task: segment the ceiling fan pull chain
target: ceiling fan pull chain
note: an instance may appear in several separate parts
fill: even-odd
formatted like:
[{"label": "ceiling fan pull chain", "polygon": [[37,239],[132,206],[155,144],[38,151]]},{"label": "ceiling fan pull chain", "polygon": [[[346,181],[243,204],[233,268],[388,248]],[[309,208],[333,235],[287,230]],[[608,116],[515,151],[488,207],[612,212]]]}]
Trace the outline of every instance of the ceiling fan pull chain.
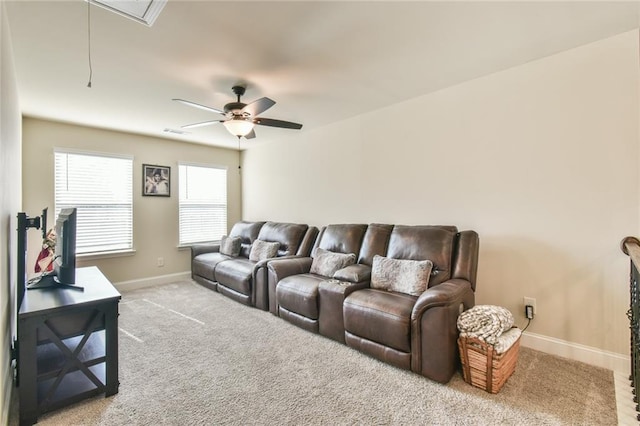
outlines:
[{"label": "ceiling fan pull chain", "polygon": [[238,140],[238,169],[239,175],[241,172],[241,152],[240,148],[241,136],[237,136]]}]

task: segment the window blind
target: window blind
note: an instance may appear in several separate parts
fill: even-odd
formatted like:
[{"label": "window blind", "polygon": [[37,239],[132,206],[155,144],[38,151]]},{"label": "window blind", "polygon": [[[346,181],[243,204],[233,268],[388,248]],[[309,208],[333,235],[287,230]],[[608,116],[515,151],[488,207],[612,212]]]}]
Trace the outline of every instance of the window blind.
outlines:
[{"label": "window blind", "polygon": [[132,193],[133,159],[103,155],[67,152],[56,150],[55,155],[55,211],[56,217],[62,208],[77,207],[77,223],[76,250],[77,254],[128,250],[133,248],[133,200]]},{"label": "window blind", "polygon": [[199,165],[179,164],[179,245],[186,245],[203,242],[218,241],[227,231],[227,172],[226,168]]}]

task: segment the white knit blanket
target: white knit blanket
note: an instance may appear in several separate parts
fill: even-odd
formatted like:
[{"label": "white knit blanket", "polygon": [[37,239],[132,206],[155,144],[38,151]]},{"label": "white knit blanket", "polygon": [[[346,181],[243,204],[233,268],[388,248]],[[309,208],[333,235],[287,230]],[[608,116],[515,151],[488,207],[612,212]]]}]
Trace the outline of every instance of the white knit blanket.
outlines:
[{"label": "white knit blanket", "polygon": [[510,311],[503,307],[491,305],[477,305],[472,308],[460,314],[457,321],[457,326],[462,336],[475,337],[488,343],[495,346],[500,336],[505,332],[511,329],[514,324],[514,318]]},{"label": "white knit blanket", "polygon": [[494,350],[499,354],[506,352],[520,337],[522,332],[519,328],[513,327],[499,336],[495,345],[494,346]]}]

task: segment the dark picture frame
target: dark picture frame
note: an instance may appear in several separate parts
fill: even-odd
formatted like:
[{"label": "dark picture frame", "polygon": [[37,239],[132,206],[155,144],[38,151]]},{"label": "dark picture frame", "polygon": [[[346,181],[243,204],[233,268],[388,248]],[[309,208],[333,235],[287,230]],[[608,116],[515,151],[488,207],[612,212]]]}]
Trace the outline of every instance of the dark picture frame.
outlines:
[{"label": "dark picture frame", "polygon": [[170,197],[170,167],[166,166],[153,165],[149,164],[143,164],[143,173],[142,196],[151,196]]}]

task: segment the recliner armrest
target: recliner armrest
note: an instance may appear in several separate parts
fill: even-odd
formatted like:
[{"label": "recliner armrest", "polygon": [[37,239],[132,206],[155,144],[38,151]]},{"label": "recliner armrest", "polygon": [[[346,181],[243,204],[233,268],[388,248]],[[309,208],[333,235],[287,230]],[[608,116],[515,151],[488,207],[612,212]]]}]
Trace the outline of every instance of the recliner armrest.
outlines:
[{"label": "recliner armrest", "polygon": [[265,259],[257,262],[254,266],[254,271],[262,267],[267,267],[268,264],[274,261],[286,260],[300,258],[300,256],[296,255],[288,255],[286,256],[278,256],[270,258]]},{"label": "recliner armrest", "polygon": [[[279,256],[262,260],[255,263],[253,267],[252,276],[254,283],[260,270],[264,270],[264,274],[268,274],[268,265],[274,261],[281,261],[300,258],[300,256],[296,255],[290,255],[286,256]],[[280,277],[278,275],[278,280],[283,278],[288,275]],[[265,279],[266,282],[266,276]]]},{"label": "recliner armrest", "polygon": [[197,256],[201,254],[208,253],[219,252],[220,246],[219,242],[214,244],[199,244],[191,245],[191,258],[192,260]]},{"label": "recliner armrest", "polygon": [[359,283],[366,282],[370,281],[371,277],[371,267],[367,265],[363,264],[353,264],[355,265],[350,265],[335,272],[332,278],[342,281],[347,281],[355,283]]},{"label": "recliner armrest", "polygon": [[[453,303],[461,303],[469,292],[473,294],[470,282],[463,279],[452,279],[430,288],[419,296],[413,308],[411,317],[412,322],[420,319],[423,313],[432,307],[447,306]],[[473,306],[464,306],[463,311],[469,308]]]},{"label": "recliner armrest", "polygon": [[267,277],[268,297],[269,311],[278,317],[279,308],[276,296],[276,288],[279,281],[287,277],[292,275],[308,273],[311,270],[312,258],[308,257],[289,257],[285,258],[277,258],[272,260],[267,263]]},{"label": "recliner armrest", "polygon": [[475,302],[475,296],[470,282],[464,279],[451,279],[428,289],[418,297],[411,314],[411,369],[416,372],[439,382],[444,383],[448,382],[457,368],[457,358],[458,354],[457,341],[458,332],[457,327],[457,319],[462,311],[473,306]]},{"label": "recliner armrest", "polygon": [[271,259],[268,264],[269,275],[275,278],[275,282],[276,284],[282,279],[292,275],[308,273],[311,268],[312,258],[308,257],[282,257]]},{"label": "recliner armrest", "polygon": [[[254,306],[264,310],[269,310],[269,274],[268,265],[275,261],[284,261],[301,257],[296,255],[290,255],[288,256],[282,256],[265,259],[257,262],[253,265],[252,277],[254,285],[254,290],[253,294],[254,298],[253,302]],[[277,281],[271,285],[275,288],[271,290],[274,292]]]}]

